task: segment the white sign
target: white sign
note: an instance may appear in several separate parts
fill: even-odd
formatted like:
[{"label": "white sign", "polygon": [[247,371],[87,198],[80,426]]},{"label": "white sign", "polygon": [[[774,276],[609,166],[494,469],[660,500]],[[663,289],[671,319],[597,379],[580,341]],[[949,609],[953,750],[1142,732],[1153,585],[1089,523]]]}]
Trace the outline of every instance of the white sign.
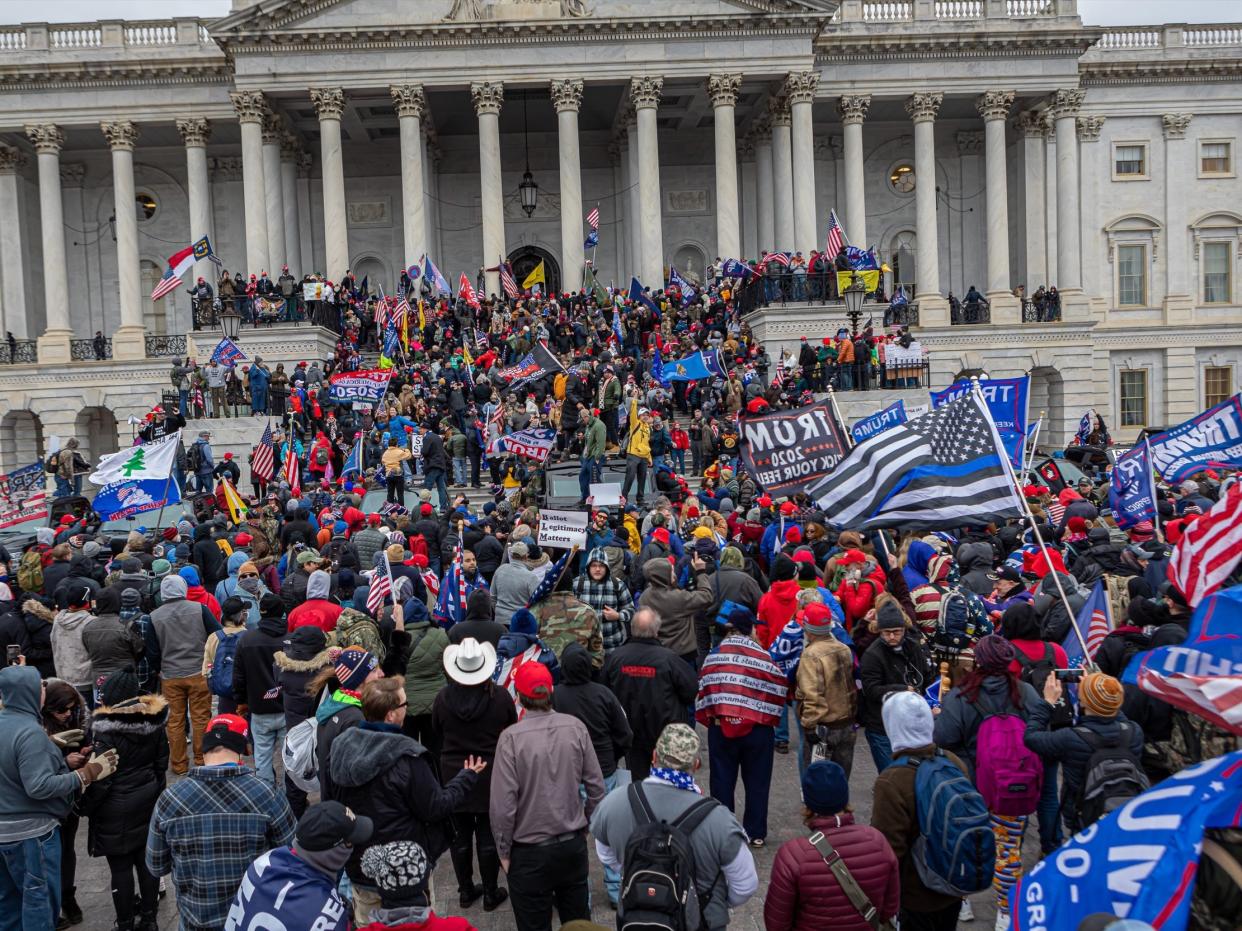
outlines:
[{"label": "white sign", "polygon": [[919,342],[912,342],[908,348],[904,348],[898,344],[894,343],[886,345],[884,349],[884,364],[889,367],[906,366],[917,366],[922,364],[923,358],[923,350]]},{"label": "white sign", "polygon": [[410,435],[410,448],[411,454],[415,457],[421,457],[422,448],[425,434],[419,433]]},{"label": "white sign", "polygon": [[569,511],[547,510],[540,513],[537,542],[541,546],[555,547],[567,549],[576,546],[584,549],[586,542],[586,530],[589,514],[585,511]]},{"label": "white sign", "polygon": [[913,420],[929,412],[929,405],[923,405],[907,406],[906,408],[907,420]]},{"label": "white sign", "polygon": [[591,483],[589,489],[593,507],[618,506],[620,502],[622,487],[620,483]]},{"label": "white sign", "polygon": [[318,301],[323,299],[324,293],[324,286],[323,282],[307,282],[303,284],[303,298],[307,301]]}]

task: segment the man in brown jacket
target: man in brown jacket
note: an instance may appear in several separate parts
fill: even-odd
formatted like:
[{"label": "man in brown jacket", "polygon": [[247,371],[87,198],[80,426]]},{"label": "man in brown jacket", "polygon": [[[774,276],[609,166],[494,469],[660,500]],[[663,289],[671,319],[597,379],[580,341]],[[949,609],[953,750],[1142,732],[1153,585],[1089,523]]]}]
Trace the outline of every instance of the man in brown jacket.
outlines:
[{"label": "man in brown jacket", "polygon": [[[933,742],[933,717],[929,706],[922,696],[912,691],[892,693],[884,703],[882,713],[885,730],[892,744],[893,762],[877,777],[874,793],[872,825],[884,835],[900,863],[901,895],[900,925],[903,931],[955,931],[962,899],[932,891],[922,882],[912,854],[913,847],[920,835],[915,792],[916,767],[905,764],[904,757],[920,759],[932,756],[938,750]],[[955,756],[945,750],[945,756],[965,773],[967,767]]]},{"label": "man in brown jacket", "polygon": [[639,607],[653,609],[663,620],[659,633],[659,642],[697,668],[697,641],[695,631],[695,615],[709,609],[716,598],[708,581],[707,566],[703,559],[696,553],[691,556],[690,564],[693,575],[693,587],[689,590],[683,590],[676,585],[673,566],[664,558],[648,559],[642,567],[647,586],[639,600]]},{"label": "man in brown jacket", "polygon": [[809,765],[813,746],[818,743],[822,757],[833,761],[842,767],[848,781],[852,768],[856,735],[854,725],[857,709],[857,688],[854,675],[852,650],[832,635],[832,612],[823,603],[810,603],[805,607],[802,623],[805,645],[797,670],[796,696],[800,721],[807,736],[803,746],[804,766]]}]

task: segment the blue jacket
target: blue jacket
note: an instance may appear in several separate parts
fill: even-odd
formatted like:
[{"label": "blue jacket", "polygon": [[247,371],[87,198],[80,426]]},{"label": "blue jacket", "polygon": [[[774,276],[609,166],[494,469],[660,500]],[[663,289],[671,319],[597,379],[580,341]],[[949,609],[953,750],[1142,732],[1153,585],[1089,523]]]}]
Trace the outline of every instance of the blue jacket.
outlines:
[{"label": "blue jacket", "polygon": [[79,777],[68,769],[61,752],[44,731],[40,710],[41,676],[36,668],[28,666],[11,666],[0,670],[0,695],[5,705],[0,714],[0,822],[44,818],[47,823],[27,837],[40,836],[68,814],[75,797],[82,786]]},{"label": "blue jacket", "polygon": [[234,899],[224,926],[225,931],[243,931],[257,927],[314,928],[323,931],[347,931],[349,913],[332,879],[300,858],[292,847],[284,846],[265,852],[249,867]]}]

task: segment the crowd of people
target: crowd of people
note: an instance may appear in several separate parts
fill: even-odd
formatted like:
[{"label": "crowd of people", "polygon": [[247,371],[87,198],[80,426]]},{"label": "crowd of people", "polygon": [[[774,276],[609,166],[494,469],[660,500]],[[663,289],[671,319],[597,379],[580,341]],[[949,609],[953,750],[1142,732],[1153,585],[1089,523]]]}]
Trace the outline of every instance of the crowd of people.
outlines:
[{"label": "crowd of people", "polygon": [[[671,290],[607,316],[593,295],[468,306],[432,302],[374,411],[328,401],[326,379],[357,364],[363,332],[346,325],[336,359],[295,366],[280,387],[259,358],[235,375],[255,413],[282,410],[270,480],[252,475],[244,514],[208,491],[243,481],[239,463],[211,455],[209,433],[189,442],[179,465],[200,489],[169,526],[112,539],[70,514],[14,554],[1,551],[0,629],[13,661],[0,675],[0,911],[35,929],[79,924],[74,840],[85,818],[87,854],[107,858],[118,931],[152,931],[165,875],[185,930],[270,927],[471,929],[471,911],[507,909],[520,931],[591,919],[593,859],[619,921],[719,931],[758,890],[772,793],[801,794],[806,832],[775,851],[762,910],[767,929],[868,928],[899,918],[902,931],[950,929],[972,914],[969,896],[991,888],[1003,930],[1032,815],[1042,854],[1172,772],[1235,747],[1237,739],[1118,680],[1135,654],[1185,638],[1191,609],[1165,573],[1170,543],[1235,479],[1212,472],[1159,493],[1162,535],[1148,522],[1122,533],[1101,509],[1101,485],[1025,488],[1035,519],[922,533],[839,531],[804,493],[773,500],[737,456],[736,414],[797,405],[837,375],[811,345],[775,366],[734,313],[725,280],[694,302]],[[557,430],[549,458],[578,461],[587,544],[568,552],[540,541],[546,463],[536,456],[487,453],[493,439],[535,425]],[[1076,615],[1097,582],[1105,586],[1117,623],[1086,670],[1073,672],[1065,648]],[[715,348],[721,374],[662,385],[657,360]],[[860,735],[875,768],[870,826],[855,821],[850,800]],[[589,487],[610,459],[627,472],[621,505],[594,508]],[[540,342],[563,362],[516,387],[505,374]],[[185,414],[156,407],[141,433],[150,442],[184,427]],[[931,798],[959,798],[972,817],[932,820]],[[457,893],[433,888],[429,877],[447,852]],[[799,783],[774,784],[775,758],[793,754]],[[185,364],[172,370],[183,404],[198,391]],[[1093,764],[1102,746],[1119,762],[1102,783]],[[1194,893],[1210,915],[1217,887],[1202,881]],[[388,488],[385,506],[363,509],[367,490]],[[845,333],[850,346],[902,337]],[[356,472],[345,467],[358,444],[366,450]]]}]

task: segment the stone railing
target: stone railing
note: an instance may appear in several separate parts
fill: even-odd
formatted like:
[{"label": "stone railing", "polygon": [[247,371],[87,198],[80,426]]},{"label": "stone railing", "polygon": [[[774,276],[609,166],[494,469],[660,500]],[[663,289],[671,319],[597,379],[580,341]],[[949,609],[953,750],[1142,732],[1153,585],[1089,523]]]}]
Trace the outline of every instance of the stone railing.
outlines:
[{"label": "stone railing", "polygon": [[973,20],[995,20],[1055,18],[1077,16],[1077,0],[842,0],[831,22],[837,24],[861,23],[868,24],[930,22],[956,23]]},{"label": "stone railing", "polygon": [[20,25],[0,27],[0,53],[43,52],[78,52],[94,49],[147,49],[165,47],[211,45],[212,41],[208,33],[207,21],[194,18],[175,18],[170,20],[132,21],[108,20],[78,23],[25,23]]},{"label": "stone railing", "polygon": [[1209,48],[1242,46],[1242,23],[1221,23],[1217,24],[1191,25],[1179,24],[1109,27],[1094,49],[1105,52],[1127,52],[1190,48]]}]

